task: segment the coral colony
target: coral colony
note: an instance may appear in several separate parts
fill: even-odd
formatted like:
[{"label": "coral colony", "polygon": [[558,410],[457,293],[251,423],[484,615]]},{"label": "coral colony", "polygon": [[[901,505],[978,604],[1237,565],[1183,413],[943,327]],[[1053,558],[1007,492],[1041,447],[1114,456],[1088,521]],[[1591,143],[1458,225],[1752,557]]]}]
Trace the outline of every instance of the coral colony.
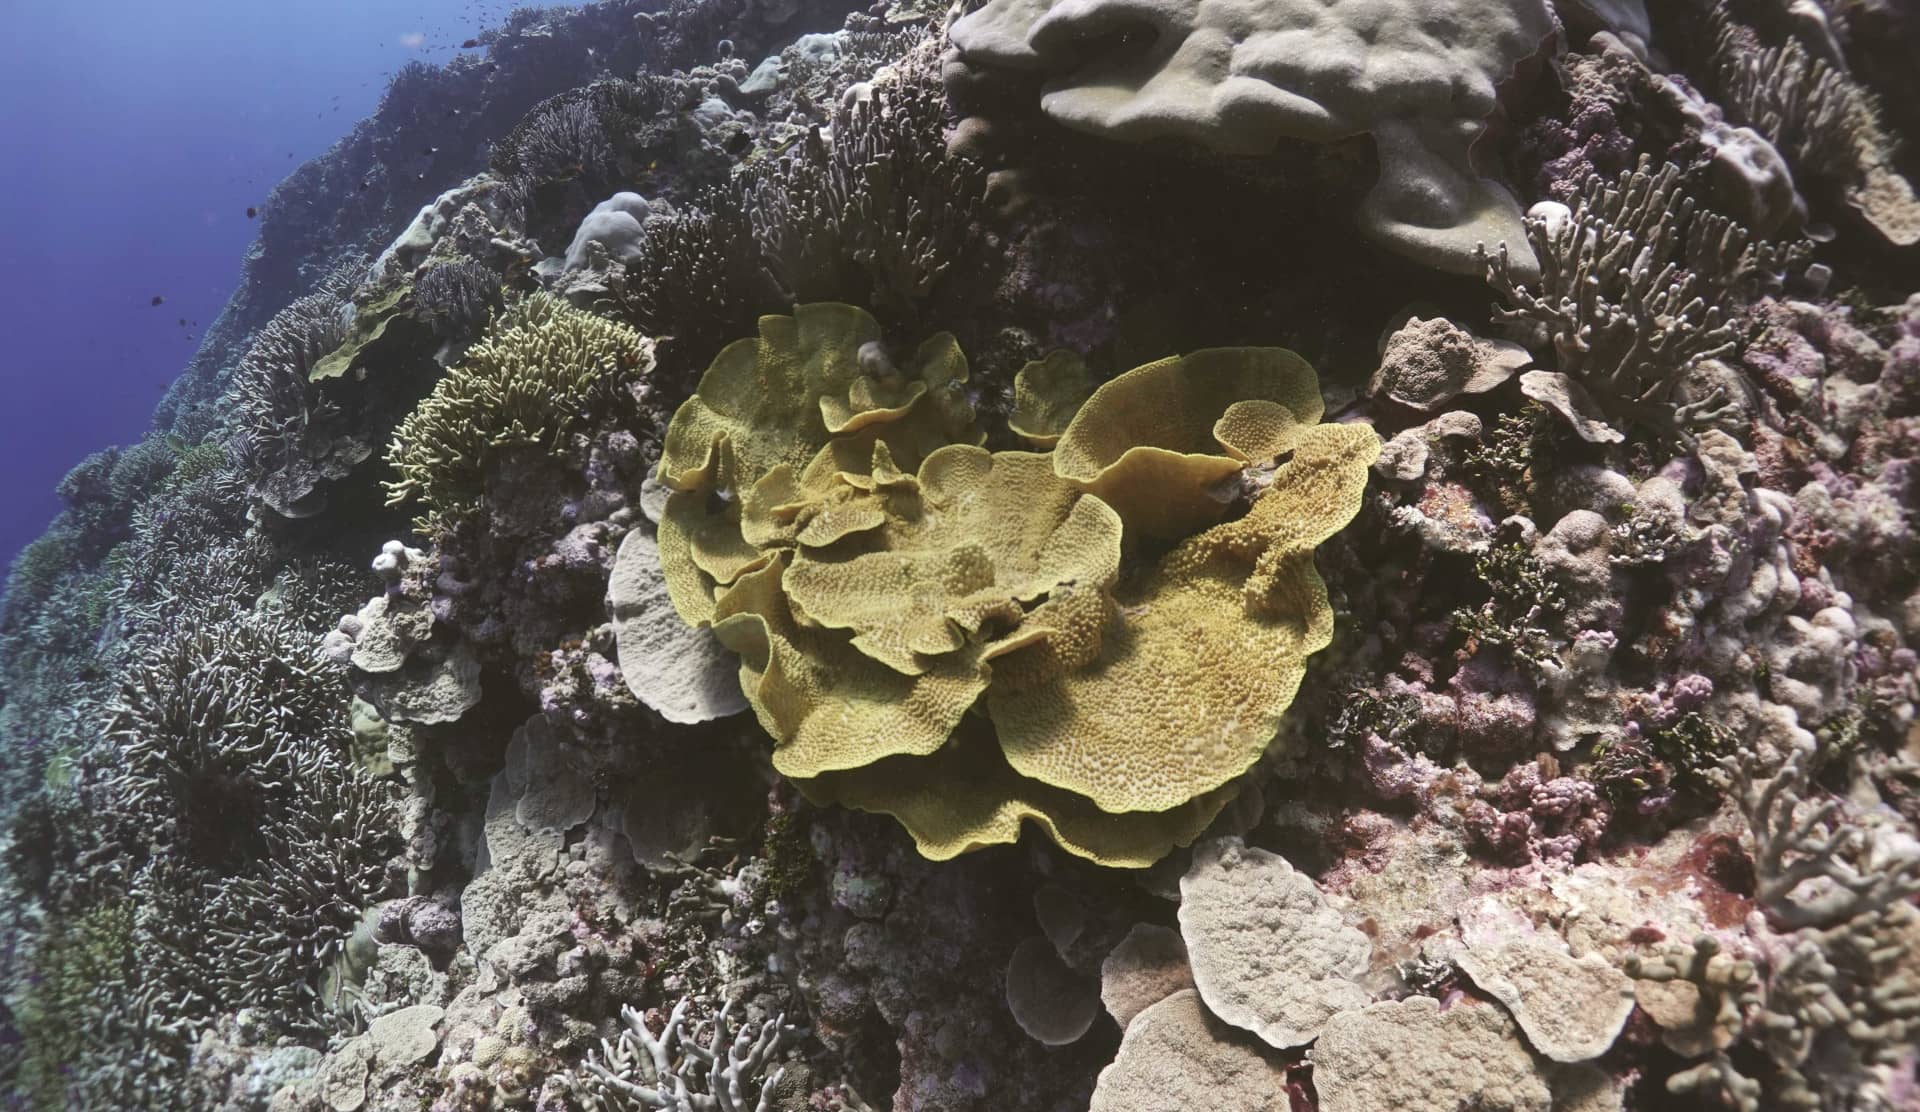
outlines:
[{"label": "coral colony", "polygon": [[973,4],[609,0],[513,15],[452,64],[401,71],[374,117],[275,191],[241,289],[136,446],[90,456],[59,487],[68,508],[13,564],[0,617],[0,1082],[7,1108],[771,1112],[1902,1110],[1920,1106],[1920,143],[1920,10],[1879,0],[1257,0],[994,0]]}]

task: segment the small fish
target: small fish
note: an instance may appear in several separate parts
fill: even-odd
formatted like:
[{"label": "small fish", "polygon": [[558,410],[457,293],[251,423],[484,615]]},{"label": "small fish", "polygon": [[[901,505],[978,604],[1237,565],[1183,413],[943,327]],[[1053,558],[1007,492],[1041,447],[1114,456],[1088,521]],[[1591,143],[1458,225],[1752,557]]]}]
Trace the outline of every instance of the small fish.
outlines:
[{"label": "small fish", "polygon": [[258,208],[255,206],[249,206],[245,211],[248,219],[255,219],[258,215]]},{"label": "small fish", "polygon": [[481,44],[477,38],[469,38],[460,44],[460,49],[473,49],[478,48]]},{"label": "small fish", "polygon": [[160,295],[155,295],[151,298],[150,305],[153,306],[159,306],[163,304],[165,299]]},{"label": "small fish", "polygon": [[438,148],[434,146],[429,146],[425,148],[425,154],[428,156],[432,156],[437,154]]},{"label": "small fish", "polygon": [[179,327],[186,327],[188,323],[186,318],[179,318],[177,323]]}]

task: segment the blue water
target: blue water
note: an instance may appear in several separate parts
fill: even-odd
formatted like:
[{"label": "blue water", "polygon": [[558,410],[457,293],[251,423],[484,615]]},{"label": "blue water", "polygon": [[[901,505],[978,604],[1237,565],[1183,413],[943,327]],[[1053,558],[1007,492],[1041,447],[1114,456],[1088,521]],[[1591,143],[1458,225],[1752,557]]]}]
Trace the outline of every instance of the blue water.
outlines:
[{"label": "blue water", "polygon": [[139,439],[165,386],[177,375],[232,291],[257,224],[245,212],[300,163],[323,152],[376,106],[389,74],[411,59],[447,61],[465,39],[498,22],[514,4],[458,0],[194,0],[181,4],[111,0],[88,3],[8,3],[0,46],[0,571],[61,507],[53,488],[68,468],[99,447]]}]

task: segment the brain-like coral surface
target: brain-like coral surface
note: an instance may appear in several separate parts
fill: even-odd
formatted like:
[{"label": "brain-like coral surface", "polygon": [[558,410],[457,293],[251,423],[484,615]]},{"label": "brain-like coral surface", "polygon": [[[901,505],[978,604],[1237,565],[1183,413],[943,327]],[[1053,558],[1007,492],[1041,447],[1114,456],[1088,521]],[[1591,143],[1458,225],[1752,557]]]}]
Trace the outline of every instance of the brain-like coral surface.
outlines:
[{"label": "brain-like coral surface", "polygon": [[[677,611],[741,656],[741,688],[775,742],[774,765],[816,799],[894,814],[933,858],[1014,839],[1029,818],[1074,852],[1112,864],[1145,865],[1198,835],[1273,737],[1309,656],[1329,643],[1333,617],[1311,553],[1355,514],[1379,441],[1366,426],[1323,425],[1317,379],[1300,357],[1277,348],[1213,349],[1145,365],[1100,386],[1066,422],[1053,452],[990,451],[964,392],[968,367],[952,337],[934,336],[896,367],[871,316],[851,306],[824,304],[761,320],[760,335],[725,348],[669,426],[658,475],[672,491],[659,527],[659,563]],[[1144,540],[1178,543],[1155,559],[1141,553]]]}]

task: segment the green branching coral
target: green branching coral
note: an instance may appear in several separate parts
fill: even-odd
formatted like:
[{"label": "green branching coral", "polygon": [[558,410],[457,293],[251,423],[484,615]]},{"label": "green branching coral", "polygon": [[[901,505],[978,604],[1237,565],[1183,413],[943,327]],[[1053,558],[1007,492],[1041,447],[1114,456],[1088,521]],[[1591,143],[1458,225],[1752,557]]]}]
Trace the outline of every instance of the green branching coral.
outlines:
[{"label": "green branching coral", "polygon": [[1305,659],[1330,642],[1333,615],[1311,554],[1354,516],[1379,442],[1368,426],[1322,424],[1317,378],[1295,354],[1277,349],[1212,349],[1140,367],[1099,388],[1063,423],[1053,452],[989,451],[964,391],[968,367],[951,336],[937,334],[896,364],[868,313],[843,304],[814,304],[761,320],[759,336],[726,347],[669,425],[658,474],[672,493],[659,528],[659,559],[675,609],[741,656],[741,687],[775,744],[773,764],[812,798],[895,815],[929,858],[1015,840],[1029,818],[1070,851],[1109,865],[1141,867],[1194,838],[1231,798],[1235,781],[1265,750],[1302,677]]},{"label": "green branching coral", "polygon": [[615,389],[646,373],[651,364],[651,346],[630,328],[573,308],[548,295],[536,294],[507,308],[488,335],[470,349],[466,361],[447,376],[398,427],[386,457],[400,478],[388,484],[388,503],[395,506],[416,498],[429,509],[420,522],[422,530],[437,531],[437,525],[456,517],[479,512],[483,505],[486,461],[500,449],[520,446],[558,449],[583,411]]}]

